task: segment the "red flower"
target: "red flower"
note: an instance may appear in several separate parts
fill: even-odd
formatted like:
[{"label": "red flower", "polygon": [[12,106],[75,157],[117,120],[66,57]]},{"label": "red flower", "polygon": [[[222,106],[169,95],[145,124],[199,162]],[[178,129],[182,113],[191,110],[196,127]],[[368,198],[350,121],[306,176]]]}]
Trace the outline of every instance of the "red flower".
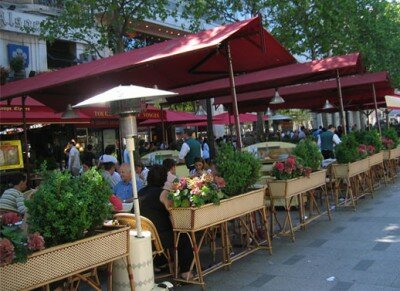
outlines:
[{"label": "red flower", "polygon": [[296,163],[296,157],[294,156],[290,156],[286,159],[286,163],[292,166],[293,169]]},{"label": "red flower", "polygon": [[283,163],[281,162],[276,162],[275,167],[279,172],[282,172],[283,171],[285,167]]},{"label": "red flower", "polygon": [[373,153],[375,152],[375,147],[372,145],[368,145],[367,147],[367,151],[372,154]]},{"label": "red flower", "polygon": [[7,239],[0,239],[0,264],[8,264],[12,262],[14,257],[14,247],[12,243]]},{"label": "red flower", "polygon": [[117,211],[121,211],[123,208],[122,202],[121,202],[120,198],[113,194],[113,195],[110,196],[109,201],[112,205],[114,210]]},{"label": "red flower", "polygon": [[3,224],[6,225],[14,224],[20,221],[20,218],[18,214],[13,212],[6,212],[2,217]]},{"label": "red flower", "polygon": [[221,177],[216,176],[215,175],[214,180],[218,188],[224,188],[226,184],[225,185],[225,180]]},{"label": "red flower", "polygon": [[312,174],[312,169],[308,167],[305,167],[304,170],[304,174],[306,177],[310,177],[311,172]]},{"label": "red flower", "polygon": [[43,237],[37,232],[28,235],[28,249],[33,250],[31,251],[36,251],[44,249],[44,245],[45,243]]}]

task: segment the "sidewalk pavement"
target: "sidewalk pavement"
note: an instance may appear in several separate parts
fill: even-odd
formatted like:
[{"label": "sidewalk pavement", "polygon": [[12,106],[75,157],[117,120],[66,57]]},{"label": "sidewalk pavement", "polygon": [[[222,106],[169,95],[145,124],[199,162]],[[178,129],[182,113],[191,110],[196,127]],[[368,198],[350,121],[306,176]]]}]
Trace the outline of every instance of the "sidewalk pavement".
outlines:
[{"label": "sidewalk pavement", "polygon": [[[360,290],[364,291],[373,290],[400,290],[400,177],[394,184],[390,183],[374,192],[374,200],[369,197],[358,201],[357,212],[350,209],[341,209],[333,211],[333,218],[331,222],[324,216],[309,224],[306,230],[296,232],[296,240],[293,244],[288,237],[273,239],[273,255],[271,256],[265,251],[258,251],[232,264],[230,271],[220,270],[205,277],[206,290],[297,290]],[[174,289],[179,291],[194,290],[200,290],[199,286],[191,285],[185,285]]]}]

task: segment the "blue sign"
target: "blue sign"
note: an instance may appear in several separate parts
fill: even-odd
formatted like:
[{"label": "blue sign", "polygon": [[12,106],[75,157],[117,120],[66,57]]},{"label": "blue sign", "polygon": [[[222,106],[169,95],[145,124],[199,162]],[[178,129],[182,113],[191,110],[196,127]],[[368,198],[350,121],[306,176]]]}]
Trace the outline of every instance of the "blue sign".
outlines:
[{"label": "blue sign", "polygon": [[24,67],[27,68],[29,64],[29,47],[27,46],[12,44],[8,44],[7,47],[8,55],[8,59],[9,61],[13,58],[20,56],[24,59]]}]

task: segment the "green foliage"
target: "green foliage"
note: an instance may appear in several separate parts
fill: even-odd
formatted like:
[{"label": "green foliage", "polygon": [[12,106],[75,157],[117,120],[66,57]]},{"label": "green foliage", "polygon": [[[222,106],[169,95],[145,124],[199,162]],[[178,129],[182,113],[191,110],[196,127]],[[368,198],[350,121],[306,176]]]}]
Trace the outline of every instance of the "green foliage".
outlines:
[{"label": "green foliage", "polygon": [[395,148],[399,145],[400,141],[399,137],[395,128],[391,127],[390,128],[386,128],[382,133],[382,136],[391,139],[393,142],[393,148]]},{"label": "green foliage", "polygon": [[84,237],[86,231],[92,231],[94,228],[99,227],[110,212],[110,207],[108,203],[111,191],[101,176],[95,169],[91,169],[78,178],[72,178],[69,173],[62,173],[57,170],[49,173],[32,199],[26,202],[29,215],[28,219],[29,231],[33,232],[37,231],[41,233],[46,242],[47,246],[52,246],[77,240]]},{"label": "green foliage", "polygon": [[233,196],[245,193],[253,185],[258,181],[260,174],[261,162],[250,153],[245,151],[236,151],[231,145],[223,144],[219,147],[216,162],[218,174],[225,179],[226,183],[224,192],[229,196]]},{"label": "green foliage", "polygon": [[338,163],[342,163],[344,164],[354,162],[360,159],[360,154],[358,150],[359,143],[357,141],[356,137],[354,133],[349,134],[342,137],[342,142],[335,147],[335,155],[338,162]]},{"label": "green foliage", "polygon": [[310,138],[306,138],[298,143],[296,147],[292,150],[292,154],[296,156],[302,160],[298,161],[305,167],[311,168],[313,170],[311,171],[316,171],[320,169],[323,158],[323,157],[316,143]]},{"label": "green foliage", "polygon": [[370,131],[363,131],[361,132],[362,136],[361,143],[366,145],[370,145],[374,146],[375,150],[375,153],[379,153],[382,149],[383,147],[381,139],[377,130],[372,130]]},{"label": "green foliage", "polygon": [[27,242],[27,238],[23,231],[19,226],[15,225],[12,225],[8,226],[3,226],[2,228],[1,235],[2,237],[7,239],[13,244],[14,248],[14,256],[13,262],[26,262],[27,258],[28,255],[32,253],[26,246]]},{"label": "green foliage", "polygon": [[15,56],[17,57],[13,57],[10,61],[10,65],[11,69],[15,72],[19,72],[23,70],[24,68],[24,60],[22,56]]}]

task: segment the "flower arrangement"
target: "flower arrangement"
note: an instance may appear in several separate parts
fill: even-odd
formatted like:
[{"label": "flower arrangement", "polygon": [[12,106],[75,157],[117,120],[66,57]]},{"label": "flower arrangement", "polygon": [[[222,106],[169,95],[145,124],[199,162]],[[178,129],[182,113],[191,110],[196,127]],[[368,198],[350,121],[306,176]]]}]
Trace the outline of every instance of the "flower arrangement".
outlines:
[{"label": "flower arrangement", "polygon": [[351,163],[356,161],[360,159],[361,157],[360,153],[358,148],[360,144],[357,139],[356,135],[354,133],[350,133],[342,137],[342,142],[335,147],[335,155],[338,163],[343,164]]},{"label": "flower arrangement", "polygon": [[[372,153],[367,153],[370,155],[381,152],[382,147],[382,143],[380,135],[379,135],[378,131],[374,130],[369,130],[371,131],[364,131],[358,132],[357,140],[362,144],[364,144],[368,146],[372,146],[374,148],[374,152]],[[372,152],[368,150],[367,148],[367,151]]]},{"label": "flower arrangement", "polygon": [[9,212],[4,214],[2,218],[2,227],[0,230],[0,265],[9,264],[15,262],[24,262],[27,260],[27,256],[33,252],[44,249],[45,242],[42,236],[37,232],[26,235],[24,233],[20,226],[22,223],[17,213]]},{"label": "flower arrangement", "polygon": [[396,148],[399,145],[400,141],[400,140],[396,131],[394,128],[388,128],[384,130],[382,134],[382,141],[384,148],[389,150],[392,149]]},{"label": "flower arrangement", "polygon": [[172,189],[167,197],[173,202],[173,207],[199,207],[207,203],[213,203],[218,205],[221,199],[226,197],[222,190],[225,186],[225,182],[223,178],[213,175],[209,173],[205,173],[200,177],[188,178],[184,177],[179,179],[175,179],[172,185]]},{"label": "flower arrangement", "polygon": [[318,171],[321,167],[321,162],[322,164],[323,157],[320,150],[315,141],[314,142],[311,138],[307,138],[302,140],[301,140],[292,151],[292,155],[296,156],[301,160],[301,164],[305,167],[310,168],[314,171]]},{"label": "flower arrangement", "polygon": [[393,149],[394,147],[394,141],[391,139],[387,137],[382,137],[382,142],[385,149],[390,150],[388,149]]},{"label": "flower arrangement", "polygon": [[303,167],[301,163],[299,163],[296,157],[297,156],[290,156],[283,162],[276,162],[273,167],[273,175],[276,179],[280,180],[284,180],[291,179],[301,176],[305,176],[309,177],[312,171],[313,170],[309,167]]}]

